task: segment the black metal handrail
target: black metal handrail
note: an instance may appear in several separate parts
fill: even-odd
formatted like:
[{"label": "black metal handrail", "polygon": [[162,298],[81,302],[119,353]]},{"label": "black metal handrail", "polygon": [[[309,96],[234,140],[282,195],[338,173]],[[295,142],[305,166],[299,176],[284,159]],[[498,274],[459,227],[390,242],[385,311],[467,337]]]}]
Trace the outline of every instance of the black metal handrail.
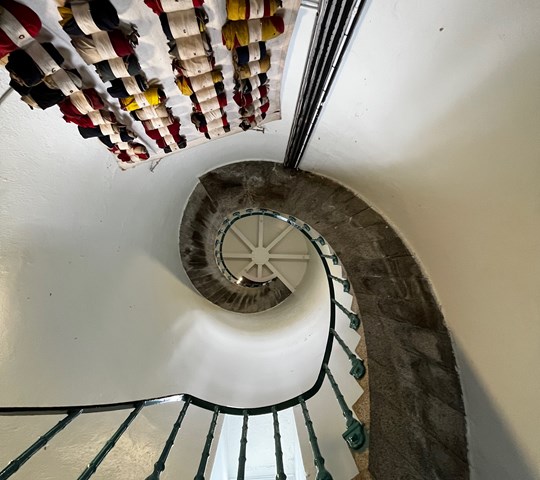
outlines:
[{"label": "black metal handrail", "polygon": [[[167,441],[163,452],[155,466],[154,471],[147,480],[157,480],[164,469],[166,460],[189,404],[208,410],[214,413],[198,473],[195,479],[204,479],[207,457],[219,414],[240,415],[244,417],[245,432],[249,416],[268,414],[272,414],[276,423],[278,412],[301,404],[305,415],[308,413],[304,403],[318,393],[326,376],[330,381],[347,422],[347,430],[343,435],[349,446],[354,449],[362,448],[365,442],[365,436],[362,424],[352,418],[352,414],[346,405],[337,385],[327,366],[330,358],[334,337],[338,341],[351,361],[353,367],[349,373],[356,379],[362,378],[365,373],[365,367],[362,361],[355,356],[336,332],[335,327],[336,305],[349,316],[351,328],[355,330],[359,327],[360,320],[357,314],[349,311],[335,300],[334,281],[344,286],[348,284],[348,280],[331,275],[330,262],[334,265],[338,264],[336,253],[324,254],[321,248],[327,242],[307,224],[299,222],[296,218],[263,208],[256,208],[235,212],[223,222],[224,227],[219,230],[216,246],[221,246],[223,237],[236,221],[254,215],[268,216],[288,223],[302,233],[311,243],[321,259],[326,274],[329,292],[330,320],[326,345],[318,376],[313,386],[302,394],[281,402],[265,406],[252,408],[221,405],[187,394],[176,394],[141,400],[94,405],[30,407],[0,407],[0,416],[49,415],[65,414],[66,416],[0,472],[0,480],[5,480],[13,474],[50,440],[80,414],[106,412],[122,410],[133,410],[81,475],[79,479],[89,479],[126,429],[144,407],[183,400],[185,403]],[[324,466],[324,460],[320,454],[315,438],[311,438],[312,424],[308,414],[306,420],[317,468]],[[215,250],[217,264],[225,266],[220,247]],[[279,478],[286,478],[282,472],[278,472]],[[350,433],[354,426],[354,434]]]}]

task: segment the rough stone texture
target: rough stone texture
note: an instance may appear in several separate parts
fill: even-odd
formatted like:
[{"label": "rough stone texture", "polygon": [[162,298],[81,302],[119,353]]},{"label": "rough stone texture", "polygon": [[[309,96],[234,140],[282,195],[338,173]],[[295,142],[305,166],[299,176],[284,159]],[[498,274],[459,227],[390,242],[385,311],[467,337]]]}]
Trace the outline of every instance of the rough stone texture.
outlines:
[{"label": "rough stone texture", "polygon": [[225,217],[231,214],[235,209],[228,208],[230,204],[222,202],[220,190],[206,190],[203,185],[199,184],[191,195],[183,216],[180,231],[180,253],[185,271],[196,289],[207,299],[222,308],[240,313],[253,313],[263,311],[273,307],[287,298],[291,293],[281,280],[276,279],[267,285],[256,288],[249,288],[233,284],[224,277],[217,266],[214,256],[214,241]]},{"label": "rough stone texture", "polygon": [[[441,312],[417,263],[398,236],[384,219],[351,191],[329,179],[301,171],[285,171],[280,164],[265,162],[243,162],[219,168],[203,176],[200,180],[202,186],[214,201],[212,206],[201,205],[188,217],[198,216],[207,233],[216,228],[215,219],[242,208],[264,207],[292,215],[313,226],[323,235],[341,259],[355,292],[365,334],[369,374],[370,423],[369,432],[369,473],[374,480],[463,480],[469,478],[464,410],[461,389],[449,336]],[[193,255],[193,238],[199,240],[198,246],[206,243],[193,232],[188,234],[182,223],[181,253],[193,276],[204,262],[200,255]],[[202,267],[207,277],[213,275],[211,267]],[[196,198],[204,196],[199,188],[194,194]],[[191,199],[187,211],[193,208]]]},{"label": "rough stone texture", "polygon": [[[368,439],[366,443],[366,447],[357,451],[351,450],[353,457],[358,468],[359,475],[352,480],[372,480],[373,478],[369,470],[369,456],[370,452],[369,443],[369,435],[371,430],[370,393],[370,369],[363,326],[362,323],[357,331],[360,337],[358,344],[355,350],[356,355],[363,360],[366,367],[366,372],[363,378],[356,381],[362,389],[363,393],[351,407],[359,420],[363,423]],[[358,305],[354,299],[351,310],[358,311]],[[354,292],[351,286],[351,294],[354,298]],[[343,269],[344,275],[347,276],[345,270]]]}]

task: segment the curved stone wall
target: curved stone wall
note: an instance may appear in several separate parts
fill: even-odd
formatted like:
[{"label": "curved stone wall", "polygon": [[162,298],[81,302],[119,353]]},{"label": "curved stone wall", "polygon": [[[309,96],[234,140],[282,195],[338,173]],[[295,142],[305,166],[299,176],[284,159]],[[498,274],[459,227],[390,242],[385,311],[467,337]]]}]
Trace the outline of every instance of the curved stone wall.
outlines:
[{"label": "curved stone wall", "polygon": [[[353,192],[330,179],[306,172],[284,170],[280,164],[257,161],[232,164],[212,171],[201,177],[185,211],[180,233],[180,248],[185,268],[196,288],[209,299],[228,308],[246,312],[259,310],[259,302],[279,302],[283,292],[277,282],[267,289],[245,289],[230,291],[233,287],[221,274],[213,261],[213,241],[223,217],[234,210],[257,206],[276,210],[300,218],[317,229],[327,240],[342,261],[354,290],[364,328],[369,370],[370,423],[369,474],[376,480],[460,480],[469,478],[465,418],[461,389],[450,338],[438,305],[416,261],[390,225]],[[245,296],[245,290],[254,290],[250,299]],[[218,292],[228,287],[227,292],[206,294],[212,290]]]},{"label": "curved stone wall", "polygon": [[206,298],[215,304],[225,309],[239,313],[254,313],[267,310],[279,304],[291,294],[290,290],[277,278],[268,284],[254,288],[250,288],[235,284],[226,279],[217,266],[214,256],[215,242],[218,230],[222,227],[223,219],[238,208],[234,205],[223,201],[220,190],[207,190],[201,182],[196,187],[191,195],[187,206],[184,212],[180,229],[180,252],[183,266],[194,287]]}]

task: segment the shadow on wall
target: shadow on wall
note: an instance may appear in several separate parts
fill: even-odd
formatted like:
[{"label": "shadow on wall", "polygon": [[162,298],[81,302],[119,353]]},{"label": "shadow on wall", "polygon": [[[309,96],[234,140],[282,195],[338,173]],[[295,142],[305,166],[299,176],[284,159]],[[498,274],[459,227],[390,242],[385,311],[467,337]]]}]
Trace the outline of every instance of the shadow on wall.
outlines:
[{"label": "shadow on wall", "polygon": [[[469,90],[456,92],[452,77],[439,88],[448,93],[444,111],[433,111],[439,91],[422,98],[413,98],[412,102],[434,113],[425,122],[414,126],[398,151],[404,156],[392,165],[393,175],[401,191],[393,192],[403,202],[400,206],[388,204],[390,178],[366,179],[372,186],[375,203],[391,205],[385,209],[402,226],[407,224],[407,237],[423,256],[455,335],[455,348],[467,411],[471,476],[483,480],[537,480],[540,476],[540,451],[538,447],[538,381],[536,367],[531,365],[538,342],[534,339],[537,334],[538,305],[537,301],[538,269],[538,189],[540,144],[537,133],[539,123],[537,86],[540,79],[540,69],[530,70],[540,52],[538,44],[532,43],[511,58],[496,58],[499,52],[491,51],[488,58],[482,57],[480,49],[468,53],[471,70],[466,73],[477,81]],[[471,301],[471,292],[477,297]]]},{"label": "shadow on wall", "polygon": [[[0,393],[0,405],[43,405],[103,403],[178,393],[181,375],[171,361],[177,351],[184,348],[192,326],[191,316],[207,307],[207,302],[150,255],[136,248],[104,250],[104,246],[82,246],[50,230],[43,232],[33,229],[32,236],[35,240],[29,243],[27,236],[23,247],[12,250],[4,257],[0,274],[0,375],[3,384],[11,386]],[[49,240],[40,245],[39,238]]]},{"label": "shadow on wall", "polygon": [[[469,434],[471,430],[475,431],[490,432],[481,439],[468,438],[470,442],[475,444],[476,448],[473,456],[470,460],[471,477],[481,480],[538,480],[538,476],[529,464],[510,429],[501,415],[500,411],[494,403],[493,399],[486,390],[467,357],[466,353],[462,350],[458,343],[454,347],[457,358],[459,358],[460,374],[466,397],[468,409],[478,413],[474,416],[468,416]],[[515,408],[519,408],[517,402]]]}]

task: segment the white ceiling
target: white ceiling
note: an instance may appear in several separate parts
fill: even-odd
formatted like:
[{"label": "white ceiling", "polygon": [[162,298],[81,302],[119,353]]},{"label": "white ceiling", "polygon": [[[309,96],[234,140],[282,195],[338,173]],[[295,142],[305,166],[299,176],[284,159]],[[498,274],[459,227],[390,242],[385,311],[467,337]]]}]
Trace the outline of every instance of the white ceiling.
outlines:
[{"label": "white ceiling", "polygon": [[[540,433],[538,365],[540,361],[540,191],[538,184],[540,177],[540,63],[540,4],[534,0],[454,0],[400,0],[370,3],[301,167],[340,179],[387,216],[405,238],[430,276],[454,339],[468,413],[473,478],[485,480],[532,480],[540,476]],[[12,94],[0,107],[2,150],[0,172],[0,377],[16,365],[19,380],[36,367],[24,361],[25,353],[39,347],[41,362],[48,361],[59,339],[63,345],[80,340],[80,317],[91,323],[96,305],[125,322],[125,329],[112,335],[108,324],[96,324],[92,342],[70,346],[71,352],[90,354],[98,341],[111,351],[122,345],[135,355],[146,347],[131,319],[152,318],[156,323],[176,315],[178,287],[187,284],[177,253],[177,230],[183,206],[199,174],[222,164],[249,158],[282,160],[314,13],[302,10],[288,59],[282,99],[284,120],[270,124],[265,134],[250,132],[217,141],[164,159],[152,175],[146,166],[121,173],[99,142],[83,141],[73,127],[62,123],[58,111],[32,112]],[[122,387],[108,382],[102,368],[107,356],[97,355],[93,381],[122,396]],[[44,385],[36,378],[36,388],[58,388],[62,375],[54,375]],[[35,334],[23,326],[30,316],[36,321]],[[6,88],[6,73],[1,71],[0,87]],[[13,404],[25,398],[16,394],[9,398]],[[27,340],[23,350],[18,342],[23,334]],[[128,366],[145,369],[143,361]],[[170,359],[163,355],[162,365],[169,365]],[[42,339],[51,338],[48,350]]]}]

